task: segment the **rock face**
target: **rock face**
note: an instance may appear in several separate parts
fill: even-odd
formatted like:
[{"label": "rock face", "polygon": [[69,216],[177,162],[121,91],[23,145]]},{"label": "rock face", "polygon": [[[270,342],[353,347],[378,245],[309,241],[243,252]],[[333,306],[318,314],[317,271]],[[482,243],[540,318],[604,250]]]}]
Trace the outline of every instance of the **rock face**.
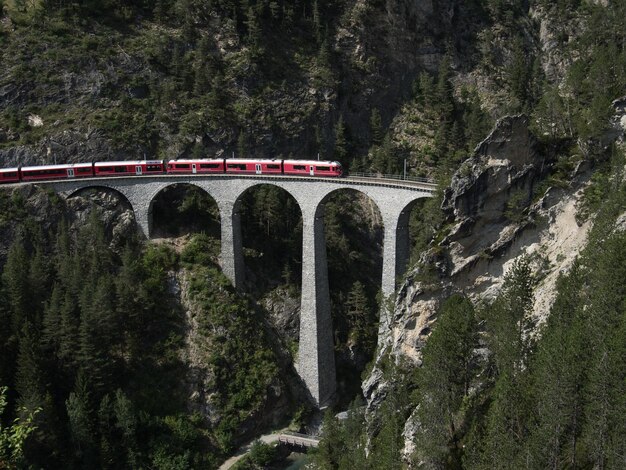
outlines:
[{"label": "rock face", "polygon": [[[386,357],[418,366],[421,362],[421,351],[429,335],[440,304],[454,292],[463,293],[476,303],[494,298],[499,291],[504,276],[517,256],[528,255],[539,282],[535,302],[535,313],[539,322],[544,319],[553,300],[553,286],[560,272],[568,270],[577,254],[584,246],[590,223],[576,224],[576,202],[588,175],[582,174],[567,189],[551,189],[541,195],[534,190],[547,165],[534,138],[528,129],[528,119],[523,116],[511,116],[498,121],[492,133],[476,148],[473,156],[463,163],[452,179],[451,186],[445,190],[442,208],[447,216],[439,242],[423,253],[417,268],[410,272],[398,292],[390,329],[380,332],[377,364],[363,385],[369,412],[373,411],[384,397],[389,386],[379,365]],[[419,424],[409,418],[405,432],[407,458],[411,451],[410,443]]]},{"label": "rock face", "polygon": [[0,266],[4,266],[10,243],[20,231],[22,218],[30,217],[41,226],[43,233],[47,234],[56,232],[57,227],[62,220],[66,221],[71,232],[79,230],[81,226],[88,222],[91,212],[96,208],[99,212],[99,217],[102,221],[107,238],[111,240],[111,248],[121,251],[128,236],[136,231],[136,226],[132,210],[127,202],[114,192],[98,191],[82,192],[65,201],[58,197],[52,197],[46,192],[34,185],[26,185],[14,189],[8,188],[2,188],[0,194],[0,210],[6,210],[2,204],[5,199],[11,199],[13,207],[18,206],[22,212],[21,216],[12,215],[8,219],[13,222],[5,222],[0,216],[0,239],[4,241],[0,245]]},{"label": "rock face", "polygon": [[475,261],[477,256],[492,257],[502,253],[511,241],[514,231],[511,222],[521,222],[524,217],[522,213],[529,205],[532,199],[534,186],[545,167],[543,157],[538,153],[535,139],[528,131],[528,119],[524,116],[513,116],[498,121],[492,133],[476,148],[474,156],[464,162],[453,177],[450,187],[445,190],[442,207],[452,228],[441,245],[448,247],[450,255],[447,274],[454,275],[462,270],[466,264]]},{"label": "rock face", "polygon": [[283,287],[278,287],[260,301],[261,304],[270,314],[269,320],[273,327],[284,341],[296,343],[299,339],[300,317],[300,300],[298,295]]},{"label": "rock face", "polygon": [[[340,6],[329,28],[328,48],[333,60],[328,67],[316,67],[318,45],[299,52],[285,61],[281,59],[259,61],[251,57],[245,39],[236,32],[236,24],[226,15],[215,13],[209,18],[195,18],[198,33],[210,38],[212,58],[221,64],[225,77],[220,87],[236,112],[216,125],[208,125],[198,100],[190,110],[157,84],[172,81],[174,73],[165,72],[180,31],[139,18],[129,27],[128,36],[136,37],[129,41],[106,30],[76,31],[76,43],[69,44],[63,53],[36,54],[14,57],[0,72],[0,109],[43,109],[38,121],[17,113],[11,122],[0,120],[0,161],[5,166],[97,160],[132,159],[158,156],[166,158],[187,157],[198,144],[209,155],[229,155],[240,150],[239,139],[247,154],[254,156],[312,156],[319,152],[331,155],[334,147],[334,126],[342,115],[350,135],[352,147],[361,151],[368,147],[370,110],[377,108],[387,124],[411,95],[412,84],[422,71],[435,72],[449,42],[456,47],[459,64],[473,59],[471,42],[483,21],[476,6],[456,0],[389,0],[377,3],[361,0]],[[27,61],[34,71],[26,77],[20,68]],[[178,45],[193,58],[193,47],[182,43]],[[70,67],[60,57],[76,55]],[[135,127],[146,131],[127,135]],[[48,44],[40,44],[41,49],[55,49]],[[64,111],[62,116],[54,110],[58,107]]]}]

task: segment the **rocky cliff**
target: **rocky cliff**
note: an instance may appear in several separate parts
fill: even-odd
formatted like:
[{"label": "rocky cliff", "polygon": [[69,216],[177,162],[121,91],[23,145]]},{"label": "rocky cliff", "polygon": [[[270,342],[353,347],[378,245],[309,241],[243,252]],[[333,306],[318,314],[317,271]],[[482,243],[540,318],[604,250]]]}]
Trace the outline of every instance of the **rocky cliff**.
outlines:
[{"label": "rocky cliff", "polygon": [[[535,281],[533,319],[536,333],[545,321],[556,295],[556,282],[560,275],[567,273],[585,244],[594,219],[581,217],[582,197],[593,173],[588,165],[573,165],[567,175],[567,184],[554,178],[544,179],[554,164],[528,128],[528,120],[524,115],[499,119],[490,135],[477,146],[473,156],[466,160],[452,178],[450,186],[444,190],[442,209],[446,216],[444,223],[427,251],[423,253],[417,266],[410,270],[398,292],[396,303],[390,314],[391,328],[380,332],[377,358],[373,371],[363,384],[369,412],[374,414],[392,384],[384,375],[385,363],[390,360],[410,368],[421,365],[421,352],[437,319],[437,313],[444,300],[456,292],[465,295],[477,306],[488,304],[498,295],[504,277],[517,258],[524,257],[530,260]],[[420,427],[415,409],[406,423],[403,435],[405,440],[404,458],[409,459],[415,448],[415,432]],[[608,140],[623,142],[626,126],[622,123],[624,112],[619,100],[614,103],[615,115],[612,128],[606,134]],[[479,356],[487,351],[475,351]]]},{"label": "rocky cliff", "polygon": [[[296,31],[286,28],[264,36],[259,47],[251,47],[245,26],[217,7],[191,7],[185,19],[173,16],[165,22],[139,16],[122,32],[109,22],[86,18],[82,25],[56,19],[43,28],[44,34],[34,35],[23,29],[10,8],[6,10],[0,26],[5,43],[0,81],[0,123],[0,160],[4,166],[148,157],[177,158],[193,152],[209,155],[229,155],[233,152],[260,156],[291,155],[307,157],[320,153],[331,158],[334,154],[335,126],[342,116],[350,150],[363,155],[370,143],[370,116],[373,109],[380,111],[385,127],[411,95],[412,85],[422,71],[434,72],[446,51],[453,54],[458,65],[469,70],[476,54],[472,39],[484,22],[477,7],[453,0],[442,2],[392,0],[385,2],[338,2],[324,7],[326,26],[318,26],[327,38],[310,37],[311,12],[303,7],[305,25]],[[291,44],[284,52],[276,48],[277,43]],[[196,30],[192,33],[185,29],[190,23]],[[321,40],[321,51],[313,45]]]}]

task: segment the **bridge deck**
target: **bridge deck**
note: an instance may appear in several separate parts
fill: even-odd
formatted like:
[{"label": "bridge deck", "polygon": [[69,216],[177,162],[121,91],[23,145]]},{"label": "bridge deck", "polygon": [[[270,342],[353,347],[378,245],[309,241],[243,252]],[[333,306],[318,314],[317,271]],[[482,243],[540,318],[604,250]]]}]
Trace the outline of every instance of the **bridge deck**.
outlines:
[{"label": "bridge deck", "polygon": [[437,185],[429,182],[373,177],[355,177],[335,178],[271,175],[262,175],[200,174],[177,175],[157,174],[147,174],[139,176],[100,177],[78,178],[67,178],[3,184],[0,187],[13,187],[28,184],[72,183],[84,183],[102,181],[131,180],[139,182],[149,180],[162,179],[180,182],[196,180],[227,179],[253,179],[273,181],[291,181],[335,183],[339,185],[356,186],[360,185],[390,187],[429,192],[435,192]]},{"label": "bridge deck", "polygon": [[287,433],[279,435],[278,441],[280,445],[285,445],[304,448],[314,448],[318,447],[319,443],[319,439],[308,435],[296,433]]}]

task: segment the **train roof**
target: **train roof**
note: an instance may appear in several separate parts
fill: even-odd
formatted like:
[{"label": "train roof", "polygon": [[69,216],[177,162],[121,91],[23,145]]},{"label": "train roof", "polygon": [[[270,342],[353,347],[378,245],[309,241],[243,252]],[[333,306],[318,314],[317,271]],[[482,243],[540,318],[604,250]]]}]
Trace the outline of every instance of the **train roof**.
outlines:
[{"label": "train roof", "polygon": [[292,164],[316,165],[322,164],[323,165],[337,165],[341,166],[340,162],[334,161],[333,161],[311,160],[284,160],[285,163]]},{"label": "train roof", "polygon": [[230,159],[226,159],[226,163],[236,163],[234,164],[241,163],[281,163],[282,159],[238,159],[228,158]]},{"label": "train roof", "polygon": [[206,158],[204,159],[176,159],[168,160],[168,163],[190,163],[215,162],[221,162],[225,159],[221,158]]},{"label": "train roof", "polygon": [[0,173],[15,172],[16,172],[20,169],[17,167],[13,167],[15,168],[0,168]]},{"label": "train roof", "polygon": [[76,168],[80,168],[91,167],[93,163],[77,163],[73,164],[60,164],[54,165],[34,166],[22,167],[21,169],[22,171],[39,170],[50,170],[59,169]]},{"label": "train roof", "polygon": [[96,162],[95,165],[97,167],[117,165],[130,165],[153,164],[162,164],[165,162],[162,160],[141,160],[137,161],[116,161],[100,162]]}]

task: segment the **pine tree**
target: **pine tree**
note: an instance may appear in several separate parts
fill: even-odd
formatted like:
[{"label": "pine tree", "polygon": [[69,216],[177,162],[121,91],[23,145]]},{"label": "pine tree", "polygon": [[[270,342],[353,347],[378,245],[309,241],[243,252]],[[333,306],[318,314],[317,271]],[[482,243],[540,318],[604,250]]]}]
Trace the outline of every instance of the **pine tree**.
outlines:
[{"label": "pine tree", "polygon": [[46,254],[44,254],[41,246],[37,246],[30,262],[29,271],[29,289],[31,293],[31,302],[32,315],[36,320],[38,325],[43,317],[44,304],[47,299],[50,286],[50,269]]},{"label": "pine tree", "polygon": [[418,458],[423,462],[428,462],[435,467],[443,465],[449,458],[450,449],[455,450],[454,441],[458,439],[456,425],[456,416],[460,409],[463,399],[468,395],[471,377],[471,366],[473,351],[478,346],[477,325],[472,304],[468,299],[454,294],[443,305],[433,332],[429,338],[423,352],[423,365],[418,376],[419,389],[422,398],[418,414],[421,426],[417,436],[417,444]]},{"label": "pine tree", "polygon": [[79,349],[79,328],[80,322],[79,318],[80,314],[77,307],[78,299],[69,292],[65,292],[65,295],[61,305],[60,315],[61,319],[60,332],[59,330],[60,341],[58,355],[61,367],[65,369],[68,373],[74,373],[75,367],[78,363]]},{"label": "pine tree", "polygon": [[316,466],[322,470],[333,470],[338,468],[339,462],[343,455],[343,442],[341,429],[340,425],[330,409],[324,414],[322,429],[322,435],[314,456]]},{"label": "pine tree", "polygon": [[380,431],[373,440],[371,453],[368,457],[372,469],[379,470],[398,470],[402,469],[404,465],[401,458],[401,451],[403,446],[402,431],[404,426],[404,422],[401,405],[399,402],[398,391],[392,391],[387,397],[381,408],[381,416]]},{"label": "pine tree", "polygon": [[128,398],[121,389],[117,389],[115,395],[115,399],[113,403],[113,410],[115,414],[116,426],[121,435],[121,441],[124,449],[127,456],[126,460],[129,467],[134,468],[138,465],[138,451],[137,436],[136,436],[138,424],[134,409],[133,403]]},{"label": "pine tree", "polygon": [[372,346],[372,336],[373,329],[370,328],[371,322],[370,308],[364,284],[359,281],[354,281],[346,302],[347,315],[352,337],[357,345],[362,345],[368,348]]},{"label": "pine tree", "polygon": [[200,40],[197,48],[195,52],[194,71],[195,75],[194,82],[194,94],[197,96],[202,96],[210,90],[211,82],[209,66],[211,59],[210,53],[209,40],[207,36],[203,36]]},{"label": "pine tree", "polygon": [[71,393],[66,401],[66,406],[71,437],[75,447],[75,454],[84,467],[93,469],[97,461],[96,437],[92,420],[93,410],[91,403],[91,396],[89,391],[89,387],[85,372],[81,369],[77,376],[74,391]]},{"label": "pine tree", "polygon": [[486,416],[486,434],[484,438],[480,468],[508,468],[522,465],[528,455],[523,453],[524,443],[528,436],[528,423],[531,413],[528,370],[529,354],[532,344],[529,333],[530,327],[529,320],[532,306],[533,292],[533,280],[528,258],[522,257],[515,261],[511,269],[505,276],[502,291],[489,310],[487,318],[488,334],[488,344],[492,354],[495,367],[495,384],[492,396],[492,401]]},{"label": "pine tree", "polygon": [[579,436],[582,423],[583,398],[582,394],[585,372],[588,367],[588,357],[585,353],[586,336],[582,310],[585,273],[578,262],[573,267],[568,276],[560,279],[557,285],[558,294],[541,337],[531,371],[532,397],[534,404],[534,416],[527,445],[529,460],[537,468],[558,468],[563,464],[576,469]]},{"label": "pine tree", "polygon": [[370,120],[370,137],[371,145],[381,145],[384,135],[382,125],[382,119],[380,113],[377,108],[373,108],[371,113]]},{"label": "pine tree", "polygon": [[237,149],[238,157],[241,158],[245,158],[248,154],[248,148],[246,140],[246,136],[243,130],[241,130],[238,137],[237,142]]},{"label": "pine tree", "polygon": [[18,236],[15,241],[10,247],[3,273],[3,284],[6,294],[11,315],[11,322],[13,334],[17,334],[21,329],[27,320],[32,320],[31,307],[30,302],[31,296],[29,286],[29,268],[30,262],[29,257],[24,245],[24,241],[22,236]]},{"label": "pine tree", "polygon": [[257,50],[261,47],[262,33],[262,28],[260,22],[259,16],[256,7],[250,6],[247,11],[247,15],[246,26],[248,31],[247,40],[248,44],[254,49]]},{"label": "pine tree", "polygon": [[498,374],[508,371],[514,372],[522,370],[526,367],[532,342],[529,332],[531,326],[530,319],[533,296],[533,280],[529,261],[525,256],[515,262],[506,276],[500,296],[488,310],[489,346],[493,354]]},{"label": "pine tree", "polygon": [[35,327],[27,320],[23,326],[19,341],[19,352],[17,360],[16,389],[19,395],[19,404],[29,412],[33,412],[43,406],[46,392],[45,379],[44,371],[42,366],[43,360],[42,354],[39,345],[39,339],[36,333]]},{"label": "pine tree", "polygon": [[346,129],[343,119],[343,116],[340,116],[335,126],[334,132],[335,136],[335,141],[334,150],[333,154],[334,158],[341,162],[345,162],[348,151],[348,146],[347,142]]}]

